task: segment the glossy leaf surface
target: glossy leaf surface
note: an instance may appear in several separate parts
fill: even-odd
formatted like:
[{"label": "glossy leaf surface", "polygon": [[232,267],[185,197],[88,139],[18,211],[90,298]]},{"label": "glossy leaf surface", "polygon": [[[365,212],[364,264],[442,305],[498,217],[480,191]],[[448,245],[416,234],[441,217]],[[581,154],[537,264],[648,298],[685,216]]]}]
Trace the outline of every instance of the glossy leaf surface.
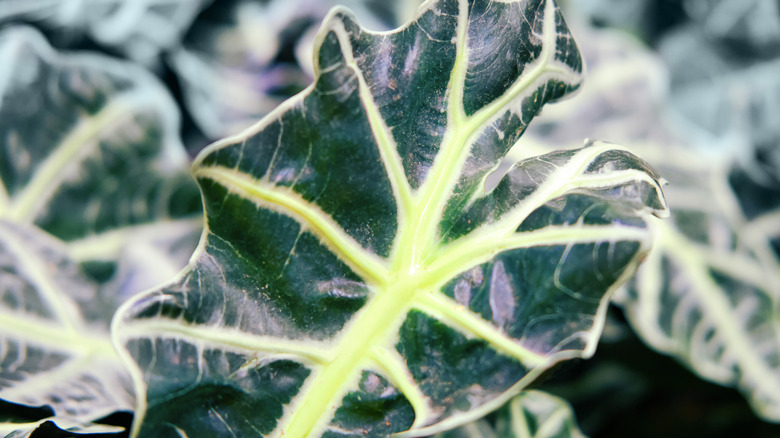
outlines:
[{"label": "glossy leaf surface", "polygon": [[650,240],[642,217],[666,212],[656,175],[643,161],[615,146],[600,143],[578,150],[557,152],[517,162],[495,188],[485,192],[485,180],[545,103],[561,98],[580,84],[581,60],[558,9],[552,1],[440,1],[427,2],[414,22],[390,34],[365,31],[343,10],[332,11],[315,42],[315,84],[246,132],[210,147],[195,162],[194,171],[204,194],[208,229],[191,265],[174,284],[140,297],[121,309],[114,328],[133,362],[137,394],[141,394],[135,436],[208,436],[255,435],[280,437],[426,435],[470,421],[500,406],[546,368],[562,359],[592,355],[601,327],[608,293],[633,273]]}]

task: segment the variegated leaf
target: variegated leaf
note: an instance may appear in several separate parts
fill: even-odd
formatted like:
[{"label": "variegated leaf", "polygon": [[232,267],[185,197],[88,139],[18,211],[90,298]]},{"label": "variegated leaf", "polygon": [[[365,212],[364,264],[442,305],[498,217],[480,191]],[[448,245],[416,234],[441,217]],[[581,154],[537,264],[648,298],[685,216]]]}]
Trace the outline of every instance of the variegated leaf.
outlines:
[{"label": "variegated leaf", "polygon": [[529,390],[520,393],[496,413],[495,426],[486,420],[481,420],[438,435],[434,438],[585,438],[577,426],[571,406],[563,399],[541,391]]},{"label": "variegated leaf", "polygon": [[485,180],[545,103],[561,98],[579,86],[582,67],[578,51],[553,0],[493,1],[438,0],[426,2],[416,20],[390,34],[365,31],[344,9],[331,12],[315,43],[315,84],[243,134],[218,143],[202,153],[193,168],[204,195],[208,228],[188,270],[173,284],[140,297],[120,309],[115,328],[131,362],[139,401],[134,436],[267,436],[280,437],[424,435],[454,427],[496,409],[556,361],[593,354],[610,292],[632,274],[650,242],[643,218],[666,209],[654,172],[641,160],[616,146],[598,143],[580,150],[556,152],[517,162],[495,188],[485,191]]},{"label": "variegated leaf", "polygon": [[176,110],[163,88],[144,70],[100,55],[56,54],[37,32],[27,28],[10,28],[0,33],[0,168],[0,211],[3,266],[0,284],[0,397],[17,403],[52,406],[57,423],[82,425],[116,411],[133,409],[133,395],[127,374],[110,341],[109,322],[118,306],[134,294],[171,278],[185,265],[200,232],[200,207],[196,186],[184,171],[188,159],[176,136],[178,122]]},{"label": "variegated leaf", "polygon": [[51,406],[56,415],[81,423],[87,423],[118,410],[131,410],[134,399],[129,377],[113,347],[108,328],[111,315],[118,305],[113,297],[101,294],[97,285],[82,273],[78,264],[68,257],[67,250],[62,243],[34,227],[1,221],[0,226],[0,330],[2,346],[0,357],[0,398],[32,406]]},{"label": "variegated leaf", "polygon": [[767,420],[780,421],[780,326],[776,311],[780,300],[780,260],[770,244],[778,235],[777,219],[780,215],[776,208],[750,220],[743,214],[738,198],[729,182],[730,164],[702,161],[686,150],[668,151],[656,155],[651,151],[645,152],[671,182],[667,192],[673,220],[655,225],[656,235],[655,247],[620,302],[626,310],[631,322],[643,339],[656,349],[673,355],[684,361],[698,374],[706,379],[740,388],[758,414]]},{"label": "variegated leaf", "polygon": [[[99,55],[83,54],[59,55],[52,50],[39,34],[28,28],[11,28],[0,34],[0,59],[5,67],[0,74],[0,218],[16,223],[34,224],[68,243],[70,254],[80,261],[116,261],[129,243],[171,247],[184,244],[190,235],[198,233],[200,204],[196,187],[185,171],[189,160],[177,136],[178,114],[174,104],[160,84],[143,69]],[[156,281],[163,281],[180,267],[168,266],[164,275],[157,276]]]}]

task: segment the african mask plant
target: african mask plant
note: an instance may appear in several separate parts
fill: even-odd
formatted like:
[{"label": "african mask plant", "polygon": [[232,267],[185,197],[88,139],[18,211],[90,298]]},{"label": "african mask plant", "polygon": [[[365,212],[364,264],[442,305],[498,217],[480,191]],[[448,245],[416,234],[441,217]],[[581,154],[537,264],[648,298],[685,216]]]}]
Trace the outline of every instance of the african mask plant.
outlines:
[{"label": "african mask plant", "polygon": [[[100,432],[107,429],[90,423],[118,410],[131,410],[135,402],[128,374],[113,347],[109,331],[110,321],[119,304],[134,294],[167,280],[185,265],[200,233],[200,208],[196,187],[186,173],[187,157],[176,135],[178,119],[173,103],[159,83],[144,69],[100,55],[55,53],[38,33],[28,28],[12,28],[0,33],[0,148],[0,394],[5,401],[52,408],[52,420],[65,429]],[[0,431],[20,438],[35,429],[40,421],[25,422],[3,415]]]},{"label": "african mask plant", "polygon": [[170,285],[135,298],[121,308],[113,324],[114,339],[131,366],[137,400],[134,436],[273,436],[277,437],[427,435],[473,420],[502,405],[547,368],[561,360],[592,355],[601,329],[610,292],[632,275],[652,240],[644,218],[666,212],[657,176],[644,162],[619,147],[598,142],[577,150],[554,152],[516,162],[497,185],[486,191],[484,182],[513,144],[522,147],[521,134],[543,105],[563,97],[580,85],[582,65],[577,48],[553,0],[492,1],[440,0],[424,3],[415,20],[395,32],[379,33],[363,30],[345,9],[331,12],[315,41],[315,83],[243,133],[211,146],[198,157],[192,170],[201,187],[206,214],[206,231],[189,267]]}]

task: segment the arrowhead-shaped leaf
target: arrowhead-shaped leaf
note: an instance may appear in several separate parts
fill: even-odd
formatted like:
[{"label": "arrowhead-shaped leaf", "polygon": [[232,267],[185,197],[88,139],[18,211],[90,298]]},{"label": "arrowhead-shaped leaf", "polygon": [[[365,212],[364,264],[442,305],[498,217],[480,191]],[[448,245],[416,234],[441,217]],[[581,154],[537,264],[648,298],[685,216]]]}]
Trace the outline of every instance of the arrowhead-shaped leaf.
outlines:
[{"label": "arrowhead-shaped leaf", "polygon": [[138,399],[136,436],[381,436],[401,432],[415,436],[433,433],[474,419],[499,406],[557,360],[591,355],[602,326],[608,293],[633,273],[650,240],[642,216],[666,211],[658,182],[646,163],[615,146],[603,144],[536,157],[516,163],[494,189],[485,192],[485,180],[543,105],[577,88],[581,74],[580,55],[553,1],[439,1],[427,2],[416,21],[390,34],[365,31],[343,9],[332,12],[316,40],[314,85],[243,134],[210,147],[193,166],[204,196],[208,229],[189,269],[174,284],[136,299],[121,309],[113,329],[133,362]]}]

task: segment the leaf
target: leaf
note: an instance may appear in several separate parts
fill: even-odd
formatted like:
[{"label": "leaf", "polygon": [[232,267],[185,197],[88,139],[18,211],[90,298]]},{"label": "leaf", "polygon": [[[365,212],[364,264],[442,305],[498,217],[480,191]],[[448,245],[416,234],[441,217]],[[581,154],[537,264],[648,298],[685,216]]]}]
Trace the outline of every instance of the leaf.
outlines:
[{"label": "leaf", "polygon": [[33,433],[38,432],[36,436],[40,436],[40,427],[48,422],[54,423],[55,429],[64,433],[69,432],[83,434],[102,434],[99,436],[108,436],[105,434],[118,434],[124,430],[120,427],[97,424],[83,424],[64,419],[58,419],[54,421],[48,419],[35,422],[25,423],[0,423],[0,433],[6,438],[29,438],[33,436]]},{"label": "leaf", "polygon": [[[57,55],[40,36],[29,28],[10,28],[0,35],[0,58],[6,66],[0,84],[0,217],[16,223],[34,224],[68,243],[72,256],[82,261],[117,261],[129,242],[151,244],[166,242],[172,247],[199,230],[200,204],[195,186],[185,171],[188,159],[177,137],[178,114],[174,104],[160,84],[147,72],[137,67],[101,56],[86,54]],[[172,274],[169,266],[165,275],[156,280],[163,281]]]},{"label": "leaf", "polygon": [[90,422],[118,410],[130,410],[135,405],[130,379],[112,344],[109,329],[111,317],[124,300],[171,277],[186,264],[200,231],[200,208],[195,185],[184,172],[187,157],[177,138],[178,117],[174,105],[161,86],[144,70],[103,56],[54,53],[38,33],[28,28],[9,28],[0,34],[0,147],[0,253],[3,265],[0,280],[0,398],[22,404],[52,406],[55,416],[44,420],[81,428],[82,432],[97,430]]},{"label": "leaf", "polygon": [[118,304],[113,301],[114,297],[101,295],[98,286],[80,271],[79,265],[69,258],[64,244],[32,227],[0,222],[0,298],[0,330],[4,350],[0,359],[0,398],[32,406],[50,405],[56,413],[72,421],[86,423],[105,416],[117,410],[130,410],[133,406],[132,384],[112,344],[108,329],[110,317]]},{"label": "leaf", "polygon": [[[780,234],[778,185],[759,191],[755,182],[747,182],[762,175],[754,165],[746,169],[734,162],[732,156],[716,152],[708,154],[695,148],[674,132],[663,116],[665,109],[657,95],[648,93],[648,76],[662,74],[656,69],[619,69],[620,64],[637,64],[638,60],[650,56],[636,46],[621,43],[626,50],[613,56],[601,56],[602,62],[589,62],[592,81],[585,85],[582,100],[569,102],[542,116],[545,130],[533,133],[540,148],[553,149],[557,142],[571,141],[586,130],[612,134],[611,138],[624,144],[649,161],[669,183],[665,190],[673,220],[651,222],[656,238],[652,250],[627,289],[616,294],[616,300],[625,310],[634,330],[654,349],[678,358],[703,378],[726,385],[739,387],[759,415],[770,421],[780,421],[780,361],[780,334],[775,311],[780,294],[780,258],[772,246]],[[638,108],[629,115],[621,114],[617,130],[610,117],[603,117],[603,126],[594,126],[592,119],[582,118],[583,114],[618,114],[627,107]],[[597,93],[588,90],[588,84],[609,80],[612,86]],[[612,45],[602,43],[588,45],[595,48],[608,48]],[[764,175],[777,174],[776,170],[766,169]]]},{"label": "leaf", "polygon": [[[702,377],[722,384],[739,387],[759,415],[767,420],[780,422],[780,334],[775,311],[780,294],[780,259],[769,243],[778,236],[776,220],[780,215],[777,208],[751,220],[745,217],[729,181],[729,165],[680,166],[655,160],[670,182],[668,197],[674,221],[656,225],[657,235],[654,249],[621,301],[632,324],[646,342],[658,350],[678,357]],[[692,163],[695,156],[678,151],[674,155],[665,150],[664,158],[677,157],[671,163]]]},{"label": "leaf", "polygon": [[563,399],[538,390],[528,390],[522,392],[496,413],[495,427],[484,419],[438,435],[434,438],[585,438],[577,426],[571,406]]},{"label": "leaf", "polygon": [[193,170],[202,188],[208,228],[191,264],[174,284],[138,297],[120,309],[114,327],[117,341],[125,345],[139,398],[134,436],[242,436],[382,436],[408,430],[406,437],[432,434],[476,419],[503,404],[548,367],[561,360],[593,354],[610,292],[633,273],[650,239],[642,218],[651,213],[664,215],[664,202],[654,173],[641,160],[615,146],[597,143],[580,150],[556,152],[518,162],[493,190],[485,192],[485,180],[543,104],[563,97],[580,83],[581,62],[574,43],[553,1],[473,2],[444,0],[425,3],[416,21],[392,33],[374,33],[360,28],[349,13],[337,8],[326,21],[315,43],[316,83],[244,133],[212,146],[197,159]]},{"label": "leaf", "polygon": [[7,23],[17,21],[41,21],[58,28],[63,28],[71,32],[70,39],[74,31],[87,33],[95,40],[110,47],[118,48],[132,58],[147,63],[159,55],[162,51],[176,47],[180,42],[182,36],[200,10],[212,0],[94,0],[70,1],[48,0],[4,0],[3,7],[0,11],[0,23]]}]

